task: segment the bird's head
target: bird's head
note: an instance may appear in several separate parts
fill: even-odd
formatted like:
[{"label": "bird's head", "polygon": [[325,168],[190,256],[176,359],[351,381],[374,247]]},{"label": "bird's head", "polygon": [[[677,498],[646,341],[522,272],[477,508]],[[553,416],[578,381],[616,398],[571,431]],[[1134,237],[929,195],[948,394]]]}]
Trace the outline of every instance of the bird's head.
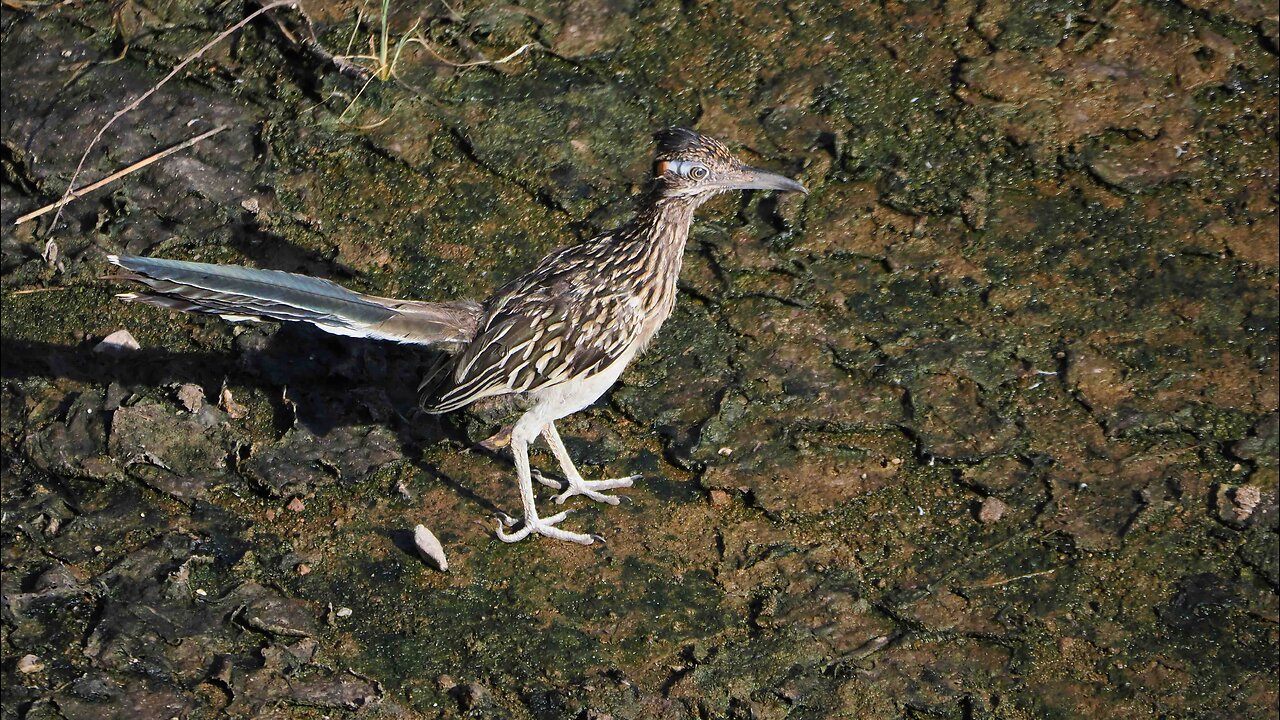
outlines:
[{"label": "bird's head", "polygon": [[726,146],[714,139],[683,128],[669,128],[654,135],[658,145],[654,168],[654,177],[659,195],[665,198],[681,198],[700,203],[720,193],[735,190],[772,190],[808,193],[803,185],[787,177],[742,163],[732,155]]}]

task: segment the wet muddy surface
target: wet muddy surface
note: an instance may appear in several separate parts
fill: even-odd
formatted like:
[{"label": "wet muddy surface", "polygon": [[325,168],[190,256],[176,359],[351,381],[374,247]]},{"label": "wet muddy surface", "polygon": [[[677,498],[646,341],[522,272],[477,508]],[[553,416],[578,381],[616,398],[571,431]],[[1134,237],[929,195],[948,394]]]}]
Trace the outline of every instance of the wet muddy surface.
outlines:
[{"label": "wet muddy surface", "polygon": [[[881,2],[836,12],[825,3],[698,3],[573,0],[509,4],[402,2],[381,3],[319,2],[271,11],[208,52],[104,133],[82,173],[88,182],[220,124],[227,130],[67,206],[57,227],[13,219],[59,198],[97,128],[181,60],[257,5],[177,2],[56,3],[6,0],[3,11],[3,267],[2,717],[7,718],[415,717],[540,718],[1276,718],[1278,629],[1277,14],[1271,2]],[[297,327],[239,326],[118,302],[104,276],[109,252],[240,263],[319,275],[377,295],[437,299],[480,297],[545,254],[623,220],[650,164],[652,131],[676,123],[725,139],[749,161],[796,175],[811,195],[725,197],[704,208],[689,242],[677,311],[652,346],[600,405],[566,420],[560,430],[587,477],[645,476],[619,507],[578,505],[566,527],[606,535],[605,546],[495,541],[492,516],[520,504],[508,458],[479,444],[509,420],[511,408],[481,407],[439,418],[418,414],[410,389],[433,358],[417,350],[344,340]],[[418,558],[412,529],[421,522],[442,540],[451,568],[443,574]],[[140,347],[98,347],[124,328]]]}]

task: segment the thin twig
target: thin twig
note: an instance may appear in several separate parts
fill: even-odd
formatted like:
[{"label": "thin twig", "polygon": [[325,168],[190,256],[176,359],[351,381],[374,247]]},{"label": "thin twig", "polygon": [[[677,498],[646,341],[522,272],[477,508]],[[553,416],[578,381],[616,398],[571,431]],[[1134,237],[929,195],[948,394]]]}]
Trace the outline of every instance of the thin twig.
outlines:
[{"label": "thin twig", "polygon": [[1051,574],[1057,571],[1060,567],[1056,567],[1045,570],[1029,573],[1009,578],[972,584],[966,587],[973,588],[987,588],[1000,586],[1021,580]]},{"label": "thin twig", "polygon": [[11,293],[13,295],[23,295],[48,292],[64,290],[67,289],[64,285],[57,287],[47,287],[30,289],[18,290]]},{"label": "thin twig", "polygon": [[389,115],[388,116],[379,121],[370,124],[359,126],[353,126],[353,129],[360,131],[372,130],[385,124],[391,120],[393,116]]},{"label": "thin twig", "polygon": [[239,30],[264,13],[278,7],[297,4],[298,0],[278,0],[260,8],[220,33],[198,50],[181,61],[160,81],[119,111],[100,128],[84,152],[69,182],[50,227],[50,232],[56,227],[61,214],[61,207],[71,199],[72,190],[90,153],[105,133],[120,117],[137,108],[140,104],[157,91],[189,64],[227,37]]},{"label": "thin twig", "polygon": [[439,60],[449,66],[459,68],[478,66],[503,64],[512,60],[531,48],[545,49],[539,42],[527,43],[509,54],[497,60],[481,60],[459,63],[448,60],[437,52],[421,37],[411,37],[408,42],[414,42],[420,45]]},{"label": "thin twig", "polygon": [[449,21],[456,23],[460,23],[464,21],[463,16],[456,11],[446,0],[440,0],[449,14]]},{"label": "thin twig", "polygon": [[80,197],[150,165],[168,156],[192,146],[224,130],[229,126],[221,125],[188,140],[147,157],[84,187],[66,193],[60,200],[17,218],[14,223],[16,225],[41,216],[70,202]]}]

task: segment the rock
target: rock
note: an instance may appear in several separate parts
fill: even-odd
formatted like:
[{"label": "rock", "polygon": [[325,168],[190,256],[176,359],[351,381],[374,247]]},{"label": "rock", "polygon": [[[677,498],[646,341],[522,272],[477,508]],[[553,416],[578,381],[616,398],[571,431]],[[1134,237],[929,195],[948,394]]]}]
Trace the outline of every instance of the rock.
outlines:
[{"label": "rock", "polygon": [[271,635],[289,637],[311,637],[315,635],[315,611],[306,601],[266,594],[255,598],[245,607],[241,616],[247,626]]},{"label": "rock", "polygon": [[129,331],[122,329],[112,333],[106,337],[92,350],[96,353],[117,353],[142,349],[141,346]]},{"label": "rock", "polygon": [[358,481],[375,468],[403,457],[403,453],[394,434],[384,427],[356,427],[339,427],[321,436],[304,429],[293,429],[273,445],[256,451],[243,467],[274,496],[306,494],[336,481]]},{"label": "rock", "polygon": [[180,385],[177,391],[177,397],[188,412],[195,413],[199,412],[204,406],[206,402],[204,391],[200,386],[192,383],[188,383]]},{"label": "rock", "polygon": [[224,387],[221,391],[219,401],[220,406],[227,414],[231,419],[240,419],[245,417],[249,410],[235,400],[229,388]]},{"label": "rock", "polygon": [[28,654],[19,659],[17,666],[18,671],[24,674],[34,674],[42,671],[47,667],[36,655]]},{"label": "rock", "polygon": [[418,524],[414,530],[414,544],[422,558],[432,564],[444,573],[448,570],[448,563],[441,544],[435,536],[423,524]]},{"label": "rock", "polygon": [[[1253,523],[1256,515],[1260,517],[1271,513],[1259,510],[1259,506],[1263,504],[1263,493],[1259,487],[1249,484],[1233,487],[1226,484],[1219,486],[1216,496],[1216,506],[1219,519],[1233,526],[1242,527]],[[1267,508],[1275,505],[1274,496],[1270,502],[1262,507]]]},{"label": "rock", "polygon": [[[144,462],[163,468],[183,477],[196,477],[224,471],[226,467],[226,452],[223,433],[207,425],[214,418],[176,413],[171,405],[151,404],[125,407],[116,410],[112,418],[109,448],[112,454],[128,463]],[[204,408],[219,413],[216,409]]]},{"label": "rock", "polygon": [[1236,489],[1232,495],[1234,513],[1236,521],[1242,522],[1250,517],[1261,498],[1260,490],[1254,486],[1246,485]]},{"label": "rock", "polygon": [[107,425],[107,414],[104,410],[102,393],[87,392],[75,397],[66,413],[65,422],[55,422],[33,434],[27,442],[27,450],[35,466],[42,470],[75,475],[84,474],[96,477],[102,477],[114,473],[111,467],[99,467],[92,462],[101,456],[106,449]]},{"label": "rock", "polygon": [[1250,436],[1236,442],[1233,446],[1233,452],[1241,458],[1252,461],[1261,466],[1275,466],[1280,460],[1280,413],[1271,412],[1256,423]]},{"label": "rock", "polygon": [[1008,508],[1006,504],[998,498],[989,496],[983,500],[978,510],[977,519],[984,524],[993,524],[999,521],[1003,516]]}]

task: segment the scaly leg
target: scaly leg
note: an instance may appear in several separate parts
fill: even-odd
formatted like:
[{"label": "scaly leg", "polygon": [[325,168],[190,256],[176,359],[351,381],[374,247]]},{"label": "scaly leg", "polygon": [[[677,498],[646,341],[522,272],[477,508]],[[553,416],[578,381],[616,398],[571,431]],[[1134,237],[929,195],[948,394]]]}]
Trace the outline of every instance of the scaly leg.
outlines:
[{"label": "scaly leg", "polygon": [[517,473],[523,507],[524,520],[521,528],[511,533],[506,533],[506,528],[515,524],[515,520],[506,516],[501,517],[496,533],[499,539],[509,543],[518,541],[533,533],[539,534],[555,539],[568,541],[586,545],[592,544],[596,536],[570,532],[553,527],[567,517],[568,510],[546,518],[540,518],[537,513],[527,450],[529,438],[536,437],[536,431],[529,437],[518,424],[511,438],[511,448]]},{"label": "scaly leg", "polygon": [[542,429],[542,434],[548,443],[564,474],[569,486],[564,492],[554,497],[556,504],[562,504],[573,495],[583,495],[594,500],[614,505],[619,503],[619,497],[605,494],[599,491],[629,487],[643,476],[635,475],[621,478],[590,481],[584,480],[573,463],[553,423],[549,421]]}]

